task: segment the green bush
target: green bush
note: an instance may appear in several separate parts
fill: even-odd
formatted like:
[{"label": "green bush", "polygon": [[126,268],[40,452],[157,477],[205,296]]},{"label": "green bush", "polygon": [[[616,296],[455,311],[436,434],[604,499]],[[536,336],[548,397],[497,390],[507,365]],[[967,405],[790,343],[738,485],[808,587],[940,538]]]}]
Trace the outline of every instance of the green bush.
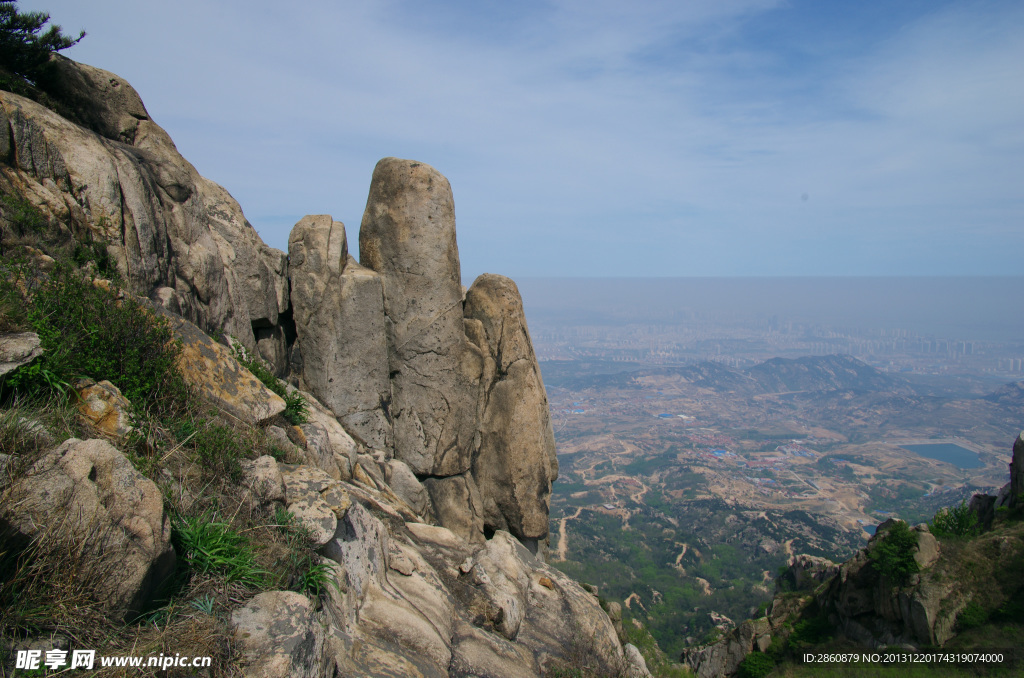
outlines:
[{"label": "green bush", "polygon": [[980,531],[980,527],[977,514],[971,511],[965,499],[957,505],[940,509],[934,516],[930,529],[933,534],[939,537],[968,537],[977,535]]},{"label": "green bush", "polygon": [[956,624],[957,629],[961,631],[981,626],[987,622],[989,615],[979,603],[971,601],[958,615]]},{"label": "green bush", "polygon": [[919,572],[919,567],[914,557],[918,537],[916,532],[912,531],[906,523],[897,520],[875,544],[873,549],[868,554],[874,568],[877,572],[897,585],[904,585],[914,573]]},{"label": "green bush", "polygon": [[22,237],[31,235],[38,236],[43,234],[49,226],[49,222],[40,210],[21,195],[9,194],[2,194],[0,198],[0,207],[6,220],[10,223],[16,235]]},{"label": "green bush", "polygon": [[738,678],[762,678],[770,673],[775,667],[775,663],[771,658],[764,654],[759,652],[752,652],[746,656],[739,666],[736,674]]},{"label": "green bush", "polygon": [[[239,461],[247,455],[249,448],[244,437],[239,435],[233,428],[216,423],[199,420],[180,427],[179,432],[190,434],[189,443],[195,451],[203,467],[218,473],[222,473],[236,482],[241,476],[241,467]],[[190,428],[193,432],[187,433]]]},{"label": "green bush", "polygon": [[809,645],[815,645],[830,640],[833,633],[833,628],[826,613],[821,613],[814,616],[804,618],[794,624],[793,631],[789,638],[789,643],[796,647],[805,647]]},{"label": "green bush", "polygon": [[177,369],[177,360],[180,350],[167,321],[154,315],[130,295],[99,288],[66,264],[58,264],[46,279],[33,280],[26,273],[7,275],[0,284],[0,293],[8,300],[21,296],[26,324],[39,335],[44,354],[34,362],[7,375],[6,388],[22,393],[43,395],[58,391],[82,377],[111,381],[134,406],[164,414],[182,408],[187,398],[187,388]]}]

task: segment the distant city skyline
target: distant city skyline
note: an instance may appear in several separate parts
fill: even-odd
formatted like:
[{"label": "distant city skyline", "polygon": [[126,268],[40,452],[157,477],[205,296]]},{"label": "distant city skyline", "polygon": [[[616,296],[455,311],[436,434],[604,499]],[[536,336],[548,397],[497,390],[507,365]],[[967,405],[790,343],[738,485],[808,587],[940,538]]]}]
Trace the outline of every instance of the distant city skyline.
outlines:
[{"label": "distant city skyline", "polygon": [[234,0],[129,3],[121,0],[21,0],[20,10],[46,10],[68,33],[89,35],[66,56],[122,75],[137,88],[152,116],[203,175],[227,187],[267,244],[286,250],[289,230],[306,213],[328,213],[345,224],[353,252],[374,163],[390,154],[430,163],[449,178],[454,191],[464,283],[485,271],[513,276],[677,276],[986,275],[1019,274],[1024,239],[1024,4],[1007,0],[832,3],[807,0],[646,0],[629,6],[605,0],[533,0],[523,3],[312,0],[296,6]]}]

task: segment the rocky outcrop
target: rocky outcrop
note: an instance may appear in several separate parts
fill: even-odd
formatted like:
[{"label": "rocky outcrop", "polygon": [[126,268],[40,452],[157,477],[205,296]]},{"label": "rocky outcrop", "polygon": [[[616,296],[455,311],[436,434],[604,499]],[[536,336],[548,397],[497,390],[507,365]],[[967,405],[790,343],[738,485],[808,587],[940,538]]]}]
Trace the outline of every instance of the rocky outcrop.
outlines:
[{"label": "rocky outcrop", "polygon": [[130,422],[130,414],[131,404],[111,382],[105,380],[98,383],[90,379],[84,379],[74,384],[78,400],[78,419],[86,428],[103,437],[115,440],[123,439],[133,428]]},{"label": "rocky outcrop", "polygon": [[430,165],[387,157],[376,166],[359,235],[362,266],[349,257],[344,226],[327,216],[307,216],[297,223],[290,236],[292,300],[297,340],[293,353],[300,371],[300,382],[368,449],[403,465],[384,468],[388,474],[396,473],[404,501],[420,516],[431,516],[470,542],[481,542],[485,533],[508,530],[535,553],[543,554],[547,542],[550,487],[557,474],[557,463],[546,395],[529,335],[519,292],[512,280],[496,275],[482,275],[462,298],[452,192],[447,180]]},{"label": "rocky outcrop", "polygon": [[833,577],[839,570],[839,565],[825,558],[803,554],[796,554],[789,558],[786,569],[776,581],[777,588],[781,590],[797,591],[813,589]]},{"label": "rocky outcrop", "polygon": [[182,346],[177,365],[184,379],[206,400],[223,414],[244,424],[255,425],[266,421],[285,410],[286,405],[283,399],[271,391],[235,359],[230,349],[213,340],[192,323],[177,315],[165,312],[170,328]]},{"label": "rocky outcrop", "polygon": [[886,538],[889,528],[898,521],[890,520],[881,524],[867,546],[843,564],[820,598],[818,603],[830,614],[830,618],[848,638],[872,647],[897,644],[928,645],[941,645],[952,637],[957,614],[968,602],[956,582],[950,579],[930,576],[929,570],[940,557],[939,544],[923,524],[912,528],[918,539],[913,555],[921,573],[911,576],[905,585],[898,585],[880,574],[872,564],[870,553]]},{"label": "rocky outcrop", "polygon": [[241,654],[245,675],[263,678],[319,678],[326,675],[329,659],[326,650],[323,613],[316,610],[314,602],[300,594],[288,591],[272,591],[259,594],[230,615],[233,638]]},{"label": "rocky outcrop", "polygon": [[70,107],[79,125],[32,101],[5,91],[0,92],[0,123],[6,131],[0,136],[9,141],[0,171],[6,184],[44,212],[103,245],[135,293],[154,299],[209,332],[216,330],[236,336],[250,350],[258,349],[282,371],[289,307],[286,256],[262,243],[238,205],[224,189],[204,178],[179,154],[166,132],[152,121],[136,91],[122,78],[103,70],[57,57],[58,76],[55,91]]},{"label": "rocky outcrop", "polygon": [[741,663],[748,654],[754,651],[765,651],[771,642],[771,634],[778,631],[778,627],[773,627],[768,617],[744,621],[739,627],[729,632],[719,641],[697,649],[684,651],[681,660],[693,669],[697,678],[716,678],[735,674]]},{"label": "rocky outcrop", "polygon": [[424,163],[385,157],[374,169],[359,237],[361,264],[378,273],[382,282],[391,386],[395,457],[407,463],[417,475],[453,476],[470,470],[477,394],[482,367],[481,352],[466,339],[463,326],[461,275],[455,231],[454,201],[449,183],[437,170]]},{"label": "rocky outcrop", "polygon": [[502,276],[484,274],[476,280],[466,295],[465,313],[467,334],[485,355],[484,376],[478,413],[480,445],[473,463],[473,474],[484,502],[483,519],[488,530],[509,530],[536,552],[538,542],[546,540],[548,532],[549,499],[552,481],[557,478],[558,468],[548,402],[527,327],[520,294],[514,282]]},{"label": "rocky outcrop", "polygon": [[0,333],[0,377],[21,366],[27,364],[43,353],[40,340],[37,334],[29,332]]},{"label": "rocky outcrop", "polygon": [[94,584],[96,598],[107,602],[114,614],[127,618],[141,611],[175,567],[175,554],[170,542],[171,531],[170,520],[163,510],[163,496],[155,484],[140,474],[126,457],[105,441],[71,439],[41,458],[0,495],[0,535],[12,540],[22,539],[55,544],[82,559],[81,578]]},{"label": "rocky outcrop", "polygon": [[957,615],[967,602],[954,579],[944,576],[932,576],[931,570],[940,558],[939,543],[924,524],[911,528],[917,540],[912,553],[920,572],[901,585],[879,574],[869,554],[886,540],[889,529],[899,521],[889,520],[880,525],[868,544],[850,559],[838,566],[824,558],[802,555],[791,556],[787,569],[775,580],[779,591],[763,618],[746,620],[713,643],[684,651],[681,660],[692,668],[698,677],[734,675],[745,657],[752,652],[765,652],[775,637],[785,640],[797,622],[812,618],[817,625],[823,620],[836,630],[832,633],[871,648],[893,645],[942,645],[952,636]]}]

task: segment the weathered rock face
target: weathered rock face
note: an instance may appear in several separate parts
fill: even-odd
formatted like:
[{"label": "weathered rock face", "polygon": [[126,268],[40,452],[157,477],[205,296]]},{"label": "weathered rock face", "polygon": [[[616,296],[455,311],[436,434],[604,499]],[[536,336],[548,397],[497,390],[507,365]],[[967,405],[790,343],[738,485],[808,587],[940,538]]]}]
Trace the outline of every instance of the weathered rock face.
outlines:
[{"label": "weathered rock face", "polygon": [[348,254],[344,225],[328,216],[306,216],[295,225],[289,239],[293,312],[301,357],[301,383],[332,411],[345,426],[369,448],[384,450],[391,445],[391,425],[387,415],[391,399],[383,294],[380,275],[357,264]]},{"label": "weathered rock face", "polygon": [[[906,586],[896,587],[876,571],[868,554],[885,537],[894,521],[890,520],[881,524],[866,547],[842,565],[820,600],[837,624],[850,639],[875,647],[899,643],[941,645],[952,637],[957,614],[968,603],[954,580],[939,581],[923,575],[914,575]],[[940,549],[935,537],[928,532],[926,524],[912,528],[919,539],[913,556],[923,574],[939,559]]]},{"label": "weathered rock face", "polygon": [[514,282],[502,276],[484,274],[477,279],[466,295],[465,312],[467,332],[485,353],[484,384],[479,405],[480,446],[473,463],[473,474],[484,500],[483,522],[492,530],[508,530],[536,550],[536,542],[547,538],[551,482],[557,478],[558,467],[547,398],[525,320],[520,294]]},{"label": "weathered rock face", "polygon": [[685,651],[681,660],[691,667],[698,678],[715,678],[734,674],[745,657],[752,651],[764,651],[770,643],[772,634],[775,630],[767,617],[754,620],[746,620],[740,626],[726,634],[722,639],[717,642],[701,648]]},{"label": "weathered rock face", "polygon": [[242,656],[246,675],[267,678],[318,678],[328,674],[329,659],[326,649],[324,613],[316,611],[314,603],[301,594],[288,591],[271,591],[257,595],[244,607],[234,611],[231,617],[233,636]]},{"label": "weathered rock face", "polygon": [[[375,168],[360,234],[361,264],[348,255],[344,226],[327,216],[305,216],[291,233],[288,258],[263,244],[227,191],[199,176],[179,154],[126,81],[98,69],[60,59],[62,97],[73,121],[5,91],[0,96],[0,164],[0,189],[17,191],[76,235],[84,229],[105,246],[134,291],[153,301],[184,345],[180,369],[206,400],[245,425],[267,425],[285,403],[250,374],[209,331],[228,333],[259,354],[308,399],[310,421],[299,426],[267,426],[267,436],[301,464],[281,464],[268,456],[243,463],[243,484],[258,502],[285,507],[309,533],[331,583],[318,602],[290,592],[263,592],[231,615],[234,642],[249,675],[539,676],[565,665],[603,674],[647,675],[635,651],[627,661],[613,625],[593,595],[543,561],[551,483],[558,474],[548,407],[517,288],[509,279],[484,275],[463,299],[451,188],[442,174],[422,163],[386,157]],[[113,573],[103,591],[121,611],[136,611],[174,564],[160,492],[104,441],[70,441],[38,463],[24,479],[3,490],[0,524],[30,538],[59,502],[78,516],[65,522],[74,539],[87,520],[99,572]],[[100,415],[111,409],[94,399]],[[31,345],[16,360],[31,359]]]},{"label": "weathered rock face", "polygon": [[58,57],[60,88],[81,124],[76,124],[31,101],[8,92],[0,92],[0,138],[9,139],[0,169],[6,181],[46,213],[89,233],[104,245],[135,292],[158,300],[207,331],[220,330],[238,337],[248,349],[255,350],[259,338],[268,357],[280,364],[284,351],[285,332],[274,330],[287,320],[288,302],[287,263],[285,255],[264,245],[236,203],[224,189],[202,177],[177,151],[167,133],[153,122],[133,87],[114,74]]},{"label": "weathered rock face", "polygon": [[482,498],[473,477],[468,473],[440,478],[428,478],[423,481],[429,495],[434,512],[440,523],[464,539],[471,542],[482,542],[484,536],[482,516]]},{"label": "weathered rock face", "polygon": [[175,554],[170,542],[170,520],[163,510],[163,497],[156,485],[137,471],[123,454],[104,441],[70,439],[35,463],[30,470],[0,496],[0,534],[10,529],[26,538],[43,539],[66,545],[71,552],[80,549],[87,555],[82,573],[86,581],[95,580],[97,599],[107,600],[113,611],[126,617],[139,612],[174,568]]},{"label": "weathered rock face", "polygon": [[[327,216],[307,216],[295,226],[290,237],[291,297],[297,340],[293,353],[299,356],[300,384],[312,392],[369,451],[397,461],[402,500],[419,516],[431,516],[469,541],[479,542],[486,531],[507,530],[542,556],[547,544],[550,485],[557,476],[557,462],[546,394],[529,336],[519,291],[511,280],[497,275],[481,275],[463,300],[451,189],[445,177],[426,164],[386,157],[375,168],[360,232],[361,267],[348,254],[344,226]],[[386,486],[371,464],[353,465],[353,477],[370,487]]]},{"label": "weathered rock face", "polygon": [[381,275],[391,383],[395,457],[407,463],[417,475],[451,476],[470,470],[477,396],[482,368],[481,352],[466,339],[463,326],[461,277],[455,233],[454,203],[449,183],[439,172],[424,163],[385,157],[375,167],[360,232],[360,263]]},{"label": "weathered rock face", "polygon": [[812,589],[835,575],[839,569],[839,565],[825,558],[804,554],[797,554],[789,557],[787,570],[776,580],[777,587],[783,590],[789,590],[798,591]]},{"label": "weathered rock face", "polygon": [[765,652],[774,637],[788,638],[796,619],[825,615],[837,633],[854,642],[873,648],[891,645],[942,645],[952,637],[957,616],[968,600],[954,579],[947,575],[931,576],[931,570],[940,559],[939,543],[924,524],[911,528],[918,539],[912,555],[921,571],[900,587],[879,574],[868,554],[886,539],[889,530],[898,520],[888,520],[881,524],[866,546],[839,566],[825,559],[806,555],[791,556],[788,568],[776,581],[784,591],[804,591],[803,595],[776,595],[764,618],[745,621],[712,644],[686,650],[680,658],[702,678],[734,674],[745,657],[752,652]]},{"label": "weathered rock face", "polygon": [[286,407],[284,400],[265,386],[247,369],[236,360],[228,348],[214,341],[193,324],[177,315],[166,313],[172,332],[182,345],[178,366],[185,380],[191,384],[204,399],[224,413],[243,423],[253,425],[263,422],[282,412]]}]

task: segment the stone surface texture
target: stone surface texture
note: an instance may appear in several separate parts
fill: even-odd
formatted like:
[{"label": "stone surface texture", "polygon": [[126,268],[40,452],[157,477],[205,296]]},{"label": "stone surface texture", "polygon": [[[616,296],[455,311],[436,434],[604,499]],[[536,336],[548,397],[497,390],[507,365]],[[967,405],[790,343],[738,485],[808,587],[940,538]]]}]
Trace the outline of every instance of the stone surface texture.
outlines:
[{"label": "stone surface texture", "polygon": [[245,367],[234,358],[230,349],[215,341],[190,322],[179,316],[164,312],[172,331],[181,344],[178,366],[185,380],[196,389],[201,396],[224,414],[244,424],[255,425],[265,422],[284,411],[286,405],[283,399],[271,391]]},{"label": "stone surface texture", "polygon": [[30,362],[43,353],[38,335],[31,332],[13,332],[0,334],[0,376]]},{"label": "stone surface texture", "polygon": [[[200,176],[178,153],[167,134],[151,120],[137,93],[117,75],[57,57],[62,95],[74,112],[66,118],[8,91],[0,93],[0,188],[16,192],[69,230],[84,231],[107,249],[133,294],[150,300],[182,343],[180,367],[188,383],[225,418],[266,430],[267,438],[300,464],[284,464],[267,455],[242,463],[241,486],[268,511],[284,507],[309,534],[328,583],[316,601],[294,592],[269,590],[230,611],[231,642],[249,676],[543,676],[553,671],[645,675],[633,651],[626,656],[613,624],[592,593],[543,562],[551,482],[558,476],[547,403],[516,285],[500,276],[482,276],[464,298],[456,238],[452,190],[443,175],[424,163],[385,157],[374,170],[359,236],[361,263],[349,256],[344,226],[327,215],[300,219],[289,239],[289,257],[264,245],[227,191]],[[27,539],[45,536],[81,544],[91,563],[84,571],[123,616],[142,609],[176,563],[162,493],[107,442],[70,440],[42,456],[23,476],[0,488],[0,527]],[[243,367],[221,341],[253,350],[309,402],[308,421],[293,426],[280,416],[286,404]],[[30,345],[9,362],[24,361],[35,351]]]},{"label": "stone surface texture", "polygon": [[114,384],[105,380],[98,383],[90,379],[78,381],[75,385],[78,401],[78,418],[81,423],[98,435],[114,440],[122,439],[131,432],[130,414],[131,404]]},{"label": "stone surface texture", "polygon": [[325,215],[303,217],[295,226],[289,238],[291,294],[299,351],[302,357],[300,385],[315,395],[367,448],[386,449],[391,441],[391,426],[386,414],[391,398],[382,286],[380,276],[349,258],[344,225]]}]

